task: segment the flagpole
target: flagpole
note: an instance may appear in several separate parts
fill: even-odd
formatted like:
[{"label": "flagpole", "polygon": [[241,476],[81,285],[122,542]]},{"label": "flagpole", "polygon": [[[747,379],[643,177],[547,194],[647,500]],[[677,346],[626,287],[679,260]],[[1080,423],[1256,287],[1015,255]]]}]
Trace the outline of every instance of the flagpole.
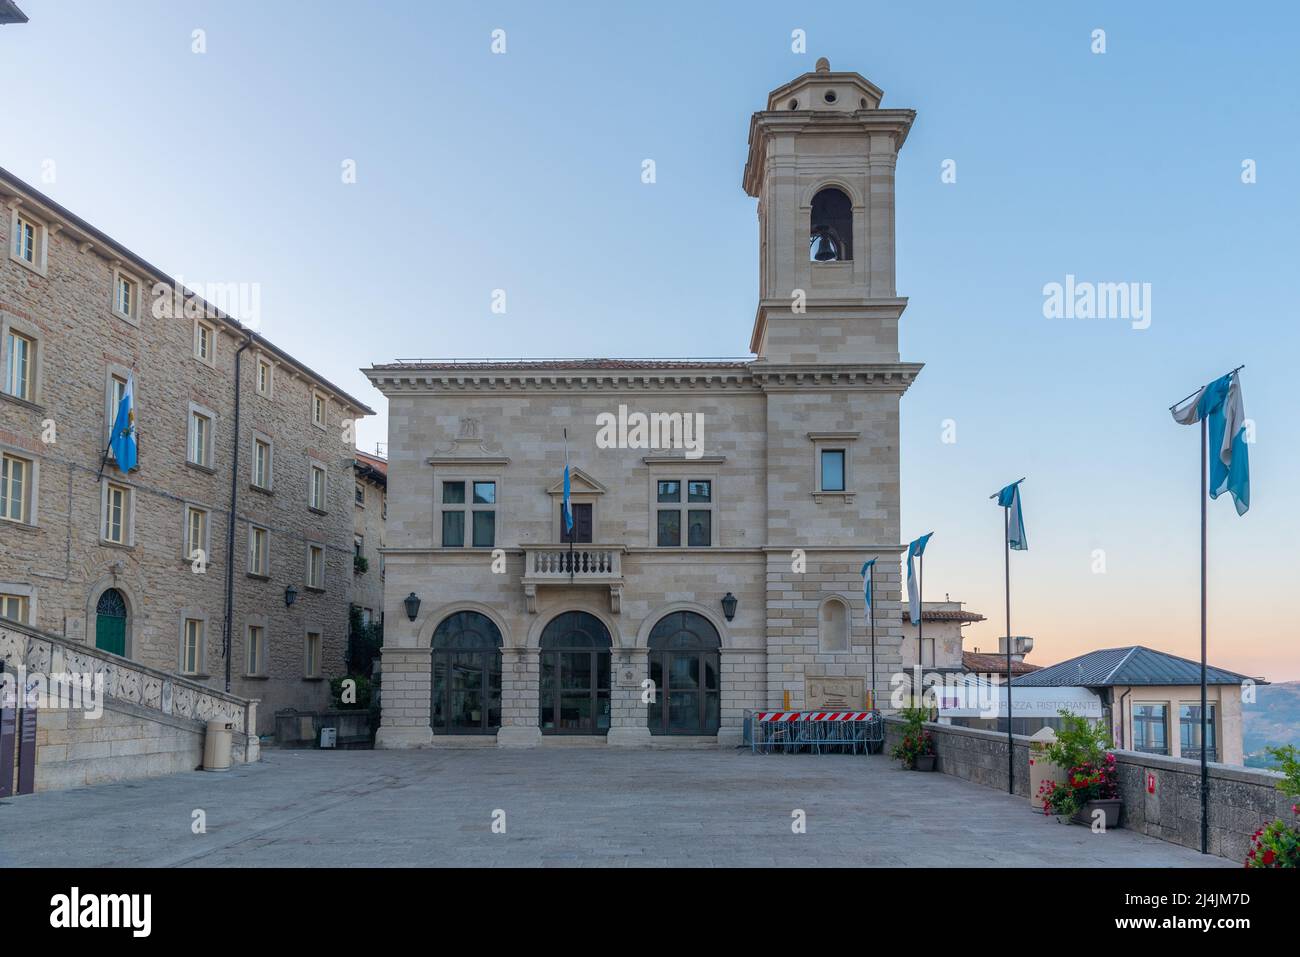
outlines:
[{"label": "flagpole", "polygon": [[1201,419],[1201,535],[1201,658],[1200,682],[1201,686],[1200,745],[1201,782],[1200,791],[1201,815],[1201,854],[1208,854],[1208,775],[1206,731],[1207,727],[1207,552],[1208,536],[1207,531],[1208,473],[1208,417]]},{"label": "flagpole", "polygon": [[870,590],[872,599],[868,606],[870,617],[871,663],[872,680],[871,687],[871,706],[874,711],[876,707],[875,695],[876,691],[876,643],[874,613],[874,605],[877,599],[874,587],[874,562],[868,569]]},{"label": "flagpole", "polygon": [[[576,520],[570,528],[569,523],[572,519],[571,504],[567,497],[563,500],[561,525],[563,533],[567,535],[569,540],[568,568],[571,583],[574,577],[574,540],[576,536]],[[565,470],[566,482],[569,478],[568,471],[569,466],[567,452],[567,427],[562,429],[564,440]]]},{"label": "flagpole", "polygon": [[112,436],[110,436],[109,444],[106,447],[101,458],[101,462],[97,478],[97,485],[102,479],[102,478],[108,454],[112,445]]},{"label": "flagpole", "polygon": [[[1004,510],[1005,599],[1006,621],[1006,641],[1005,654],[1006,662],[1008,765],[1008,793],[1014,796],[1014,743],[1012,725],[1012,645],[1010,583],[1010,524],[1011,508],[1008,504]],[[1001,493],[997,492],[989,497],[996,500]],[[1013,485],[1017,486],[1025,481],[1023,477]]]}]

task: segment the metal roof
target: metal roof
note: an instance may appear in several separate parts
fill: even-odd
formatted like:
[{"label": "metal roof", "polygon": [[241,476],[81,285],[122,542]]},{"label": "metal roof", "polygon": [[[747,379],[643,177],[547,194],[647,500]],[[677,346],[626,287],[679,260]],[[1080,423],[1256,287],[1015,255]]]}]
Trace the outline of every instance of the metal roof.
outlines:
[{"label": "metal roof", "polygon": [[0,0],[0,24],[23,23],[28,22],[28,18],[16,5],[12,0]]},{"label": "metal roof", "polygon": [[[1014,679],[1012,683],[1017,686],[1070,687],[1151,686],[1200,685],[1200,663],[1142,646],[1129,646],[1095,651]],[[1215,667],[1207,667],[1207,683],[1217,685],[1237,685],[1252,678]]]}]

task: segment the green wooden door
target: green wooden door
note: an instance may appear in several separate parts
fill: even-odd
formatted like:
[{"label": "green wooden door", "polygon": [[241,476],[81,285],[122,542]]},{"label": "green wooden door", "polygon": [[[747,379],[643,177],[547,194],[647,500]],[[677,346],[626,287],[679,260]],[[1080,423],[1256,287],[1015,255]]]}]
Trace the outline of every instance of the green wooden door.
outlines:
[{"label": "green wooden door", "polygon": [[107,589],[97,603],[96,616],[95,645],[97,649],[125,657],[126,637],[126,611],[125,600],[117,589]]}]

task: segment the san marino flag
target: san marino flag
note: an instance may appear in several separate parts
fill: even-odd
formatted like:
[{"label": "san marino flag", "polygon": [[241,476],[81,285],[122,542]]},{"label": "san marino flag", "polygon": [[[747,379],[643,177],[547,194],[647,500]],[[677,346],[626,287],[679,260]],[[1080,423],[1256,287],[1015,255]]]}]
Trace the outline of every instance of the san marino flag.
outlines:
[{"label": "san marino flag", "polygon": [[1002,489],[998,494],[998,506],[1009,509],[1009,526],[1007,534],[1007,540],[1011,549],[1016,550],[1027,550],[1027,537],[1025,531],[1019,487],[1023,479]]},{"label": "san marino flag", "polygon": [[135,468],[137,463],[137,439],[134,418],[134,381],[133,374],[129,373],[125,387],[117,409],[110,444],[117,466],[122,472],[129,472]]},{"label": "san marino flag", "polygon": [[869,616],[873,613],[872,579],[871,570],[876,563],[877,559],[872,559],[863,564],[860,573],[863,577],[864,583],[864,594],[866,606]]},{"label": "san marino flag", "polygon": [[1174,419],[1181,424],[1191,425],[1208,418],[1209,470],[1209,495],[1216,500],[1225,490],[1231,494],[1238,514],[1242,515],[1248,510],[1250,497],[1248,452],[1245,436],[1245,418],[1239,373],[1231,373],[1209,384],[1171,411]]},{"label": "san marino flag", "polygon": [[933,533],[932,531],[910,543],[907,555],[907,582],[909,601],[910,620],[912,624],[919,624],[921,620],[921,599],[918,581],[916,575],[916,559],[922,557],[926,546]]}]

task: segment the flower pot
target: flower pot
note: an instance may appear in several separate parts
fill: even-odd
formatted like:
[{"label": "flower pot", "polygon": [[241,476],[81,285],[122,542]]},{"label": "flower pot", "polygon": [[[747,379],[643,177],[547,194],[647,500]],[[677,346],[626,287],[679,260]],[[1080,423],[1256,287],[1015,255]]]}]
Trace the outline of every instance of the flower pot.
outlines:
[{"label": "flower pot", "polygon": [[1122,799],[1105,799],[1089,801],[1070,819],[1075,823],[1091,827],[1093,823],[1095,809],[1101,809],[1104,813],[1104,825],[1107,830],[1119,827],[1122,808]]},{"label": "flower pot", "polygon": [[932,772],[936,769],[936,755],[924,755],[922,756],[917,756],[914,760],[913,770],[919,771]]}]

